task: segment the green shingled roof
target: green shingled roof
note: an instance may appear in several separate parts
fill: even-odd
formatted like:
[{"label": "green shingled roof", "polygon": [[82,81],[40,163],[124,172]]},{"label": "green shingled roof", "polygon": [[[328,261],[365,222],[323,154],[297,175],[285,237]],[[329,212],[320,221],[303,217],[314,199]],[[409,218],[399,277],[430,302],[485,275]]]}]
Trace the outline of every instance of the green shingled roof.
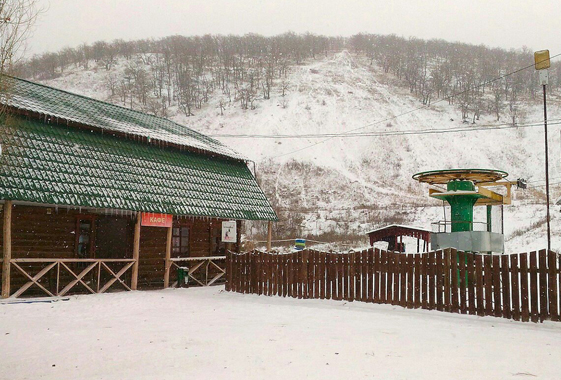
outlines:
[{"label": "green shingled roof", "polygon": [[20,111],[34,113],[54,122],[65,125],[74,124],[90,126],[103,131],[112,132],[173,144],[193,151],[213,154],[238,159],[245,159],[243,156],[216,140],[164,118],[151,115],[71,93],[17,78],[8,76],[3,76],[2,80],[5,87],[9,89],[9,96],[0,93],[0,103],[6,104]]},{"label": "green shingled roof", "polygon": [[276,216],[268,201],[245,163],[238,160],[222,159],[189,152],[157,147],[120,138],[63,126],[51,125],[14,116],[7,124],[2,120],[0,168],[0,198],[49,204],[167,213],[171,214],[254,220],[276,220]]}]

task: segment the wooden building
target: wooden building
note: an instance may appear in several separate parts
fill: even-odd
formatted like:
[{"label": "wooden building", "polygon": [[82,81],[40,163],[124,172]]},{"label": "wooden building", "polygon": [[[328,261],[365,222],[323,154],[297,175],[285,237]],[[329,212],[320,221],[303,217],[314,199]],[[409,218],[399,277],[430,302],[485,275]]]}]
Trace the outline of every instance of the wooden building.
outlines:
[{"label": "wooden building", "polygon": [[167,287],[176,279],[176,269],[193,258],[222,256],[226,247],[221,235],[223,221],[236,221],[237,237],[229,248],[235,250],[239,241],[240,222],[244,220],[276,220],[276,215],[250,170],[244,157],[215,140],[168,120],[16,78],[7,77],[2,82],[8,84],[8,95],[0,95],[0,101],[8,110],[0,118],[0,222],[3,231],[0,241],[2,249],[2,298],[29,295],[63,295],[72,292],[96,293],[110,290]]},{"label": "wooden building", "polygon": [[[424,252],[428,251],[428,245],[430,242],[430,231],[414,227],[394,224],[373,230],[367,233],[370,241],[370,245],[373,246],[375,242],[383,241],[388,243],[387,251],[405,252],[405,243],[402,241],[404,236],[412,237],[417,239],[417,252]],[[421,248],[420,244],[421,240],[423,242]]]}]

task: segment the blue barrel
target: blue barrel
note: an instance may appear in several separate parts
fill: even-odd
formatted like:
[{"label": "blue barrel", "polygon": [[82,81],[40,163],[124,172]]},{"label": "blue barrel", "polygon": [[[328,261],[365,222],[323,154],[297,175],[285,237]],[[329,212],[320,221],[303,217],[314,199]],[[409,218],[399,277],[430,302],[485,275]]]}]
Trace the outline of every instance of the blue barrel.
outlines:
[{"label": "blue barrel", "polygon": [[295,249],[298,251],[304,250],[306,246],[306,239],[295,239]]}]

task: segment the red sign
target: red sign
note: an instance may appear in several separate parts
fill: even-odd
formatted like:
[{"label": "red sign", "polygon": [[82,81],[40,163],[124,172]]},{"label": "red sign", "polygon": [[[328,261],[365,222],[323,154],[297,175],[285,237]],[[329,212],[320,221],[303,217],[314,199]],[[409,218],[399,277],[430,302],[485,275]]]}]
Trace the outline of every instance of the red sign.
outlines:
[{"label": "red sign", "polygon": [[142,226],[163,227],[172,227],[173,216],[169,214],[157,213],[142,213],[142,217],[141,224]]}]

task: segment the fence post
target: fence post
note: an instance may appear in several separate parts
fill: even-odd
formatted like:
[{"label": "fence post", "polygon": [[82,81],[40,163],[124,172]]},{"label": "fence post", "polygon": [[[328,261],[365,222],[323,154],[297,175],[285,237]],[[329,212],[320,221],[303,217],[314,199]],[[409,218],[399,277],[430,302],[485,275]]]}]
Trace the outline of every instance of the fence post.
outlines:
[{"label": "fence post", "polygon": [[540,322],[543,322],[550,315],[549,310],[548,299],[547,268],[547,250],[539,250],[539,282],[540,304]]},{"label": "fence post", "polygon": [[232,269],[231,256],[230,251],[226,251],[226,271],[227,271],[226,275],[226,279],[225,290],[227,291],[231,291],[231,287]]},{"label": "fence post", "polygon": [[558,321],[559,319],[558,305],[557,304],[558,299],[557,272],[556,257],[556,253],[552,251],[548,251],[548,271],[549,279],[548,277],[549,288],[548,286],[549,292],[548,296],[549,298],[549,307],[551,319],[553,321]]},{"label": "fence post", "polygon": [[354,300],[355,286],[355,253],[353,250],[349,255],[349,283],[350,287],[349,288],[348,300],[351,302],[355,301]]},{"label": "fence post", "polygon": [[309,252],[306,248],[302,253],[302,274],[301,278],[302,288],[302,298],[306,299],[309,298],[308,295],[308,285],[307,287],[308,279],[308,258]]}]

